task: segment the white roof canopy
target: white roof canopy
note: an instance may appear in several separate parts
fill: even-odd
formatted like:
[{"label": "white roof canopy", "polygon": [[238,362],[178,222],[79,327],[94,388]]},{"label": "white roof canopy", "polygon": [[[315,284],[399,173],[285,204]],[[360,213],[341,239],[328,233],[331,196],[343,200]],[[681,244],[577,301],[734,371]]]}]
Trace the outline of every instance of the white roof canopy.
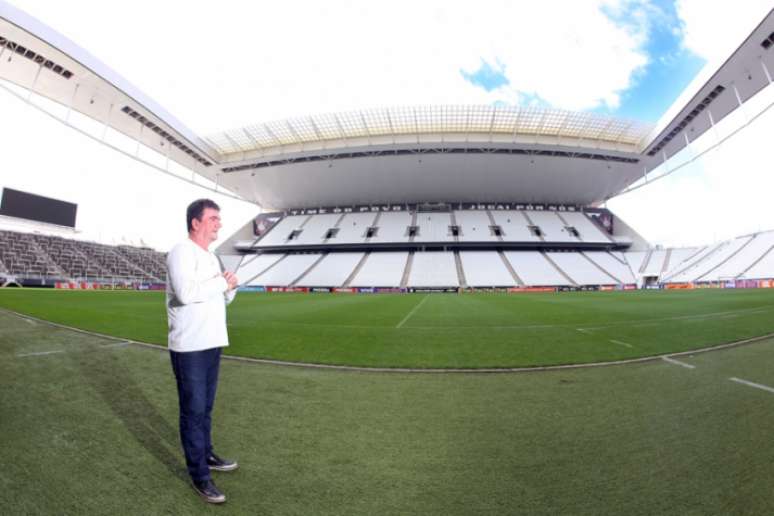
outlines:
[{"label": "white roof canopy", "polygon": [[596,114],[543,108],[481,105],[429,105],[391,107],[341,113],[332,113],[270,122],[210,135],[204,139],[223,156],[225,162],[242,158],[242,154],[260,150],[261,155],[281,154],[289,147],[302,145],[330,150],[350,146],[353,140],[380,138],[380,143],[396,143],[407,140],[407,136],[435,135],[435,141],[463,141],[472,136],[478,141],[501,142],[526,136],[551,137],[551,143],[632,152],[638,151],[653,128],[653,124]]}]

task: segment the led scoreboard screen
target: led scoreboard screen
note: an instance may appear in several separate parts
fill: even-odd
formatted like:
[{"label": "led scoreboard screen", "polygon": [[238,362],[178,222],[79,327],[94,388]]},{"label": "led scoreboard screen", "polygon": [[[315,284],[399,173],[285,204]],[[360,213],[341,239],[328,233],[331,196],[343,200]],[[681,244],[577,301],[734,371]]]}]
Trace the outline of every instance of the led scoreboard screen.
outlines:
[{"label": "led scoreboard screen", "polygon": [[19,218],[75,228],[77,204],[66,202],[4,187],[0,204],[0,215]]}]

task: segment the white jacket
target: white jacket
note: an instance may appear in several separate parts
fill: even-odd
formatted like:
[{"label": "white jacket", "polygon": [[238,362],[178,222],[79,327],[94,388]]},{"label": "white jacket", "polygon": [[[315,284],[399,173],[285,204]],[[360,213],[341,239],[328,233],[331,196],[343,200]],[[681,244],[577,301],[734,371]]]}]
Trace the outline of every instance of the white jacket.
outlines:
[{"label": "white jacket", "polygon": [[168,346],[170,350],[181,352],[197,351],[212,348],[229,346],[226,324],[226,306],[235,298],[236,290],[228,291],[228,285],[222,274],[220,262],[214,253],[204,250],[191,240],[187,239],[174,247],[167,255],[167,276],[166,301],[168,320]]}]

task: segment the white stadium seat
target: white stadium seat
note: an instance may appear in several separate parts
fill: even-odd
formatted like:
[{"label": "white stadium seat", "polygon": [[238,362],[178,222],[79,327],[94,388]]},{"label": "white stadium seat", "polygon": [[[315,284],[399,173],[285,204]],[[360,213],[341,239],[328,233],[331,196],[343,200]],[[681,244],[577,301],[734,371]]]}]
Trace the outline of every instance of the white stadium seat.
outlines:
[{"label": "white stadium seat", "polygon": [[357,253],[329,253],[312,269],[297,282],[295,286],[326,287],[339,287],[343,285],[347,279],[352,273],[365,254],[362,251]]},{"label": "white stadium seat", "polygon": [[412,266],[408,282],[408,287],[454,287],[459,286],[459,281],[457,273],[455,258],[453,252],[416,252],[414,254]]},{"label": "white stadium seat", "polygon": [[352,287],[399,287],[402,279],[409,253],[407,252],[372,252],[368,256],[360,269],[349,284]]},{"label": "white stadium seat", "polygon": [[516,286],[517,284],[515,280],[505,265],[499,253],[494,251],[461,251],[459,254],[462,264],[467,285],[473,287],[485,287]]}]

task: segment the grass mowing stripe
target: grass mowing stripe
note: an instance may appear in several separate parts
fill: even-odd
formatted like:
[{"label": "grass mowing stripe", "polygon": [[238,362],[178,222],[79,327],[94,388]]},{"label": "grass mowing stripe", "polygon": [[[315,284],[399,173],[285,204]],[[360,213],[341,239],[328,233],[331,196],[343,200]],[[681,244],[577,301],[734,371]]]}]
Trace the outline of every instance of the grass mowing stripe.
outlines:
[{"label": "grass mowing stripe", "polygon": [[774,393],[774,388],[770,387],[760,384],[748,381],[734,377],[732,377],[728,380],[741,384],[769,392]]},{"label": "grass mowing stripe", "polygon": [[396,328],[401,328],[405,323],[407,321],[413,316],[420,307],[428,298],[430,294],[426,294],[424,298],[416,305],[396,326]]}]

